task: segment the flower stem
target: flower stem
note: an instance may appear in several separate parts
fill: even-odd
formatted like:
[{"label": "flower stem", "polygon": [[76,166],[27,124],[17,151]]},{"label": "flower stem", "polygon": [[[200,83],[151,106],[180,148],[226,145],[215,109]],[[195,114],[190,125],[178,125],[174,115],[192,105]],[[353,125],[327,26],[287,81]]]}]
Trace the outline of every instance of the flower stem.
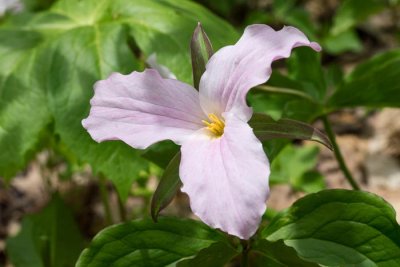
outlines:
[{"label": "flower stem", "polygon": [[101,198],[102,202],[104,207],[106,224],[109,225],[113,224],[112,223],[112,218],[111,214],[110,201],[107,189],[106,180],[106,178],[102,176],[100,176],[99,179],[99,186]]},{"label": "flower stem", "polygon": [[121,199],[119,196],[117,196],[118,200],[118,205],[120,214],[120,218],[122,222],[126,221],[127,219],[126,209],[125,204]]},{"label": "flower stem", "polygon": [[347,180],[351,185],[354,190],[360,190],[360,187],[355,180],[351,174],[343,158],[342,154],[338,145],[336,141],[335,135],[333,131],[330,123],[328,119],[327,115],[324,115],[321,117],[324,125],[325,130],[328,136],[328,137],[332,144],[334,153],[340,168],[345,176]]},{"label": "flower stem", "polygon": [[240,267],[247,267],[248,265],[248,256],[249,246],[249,242],[246,240],[242,240],[241,242],[243,250],[242,249],[241,262]]},{"label": "flower stem", "polygon": [[301,91],[293,89],[288,88],[276,87],[265,85],[261,85],[254,88],[254,89],[270,93],[276,93],[281,94],[294,95],[308,100],[314,103],[315,102],[313,98],[307,94],[306,94]]}]

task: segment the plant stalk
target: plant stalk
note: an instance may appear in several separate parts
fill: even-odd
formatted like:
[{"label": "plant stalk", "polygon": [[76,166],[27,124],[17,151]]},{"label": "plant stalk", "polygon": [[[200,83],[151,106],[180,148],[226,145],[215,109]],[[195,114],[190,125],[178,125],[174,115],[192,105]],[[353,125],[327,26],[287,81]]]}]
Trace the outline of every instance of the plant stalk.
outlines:
[{"label": "plant stalk", "polygon": [[106,178],[102,176],[100,176],[99,179],[99,186],[101,198],[103,205],[105,213],[105,218],[107,226],[112,224],[112,218],[111,214],[110,201],[107,189],[106,180]]},{"label": "plant stalk", "polygon": [[343,174],[354,190],[360,190],[360,187],[355,180],[349,170],[345,162],[339,147],[336,141],[335,135],[333,131],[330,123],[327,116],[328,115],[324,115],[321,117],[324,125],[325,130],[331,143],[332,143],[334,154],[341,170],[342,170]]},{"label": "plant stalk", "polygon": [[248,258],[249,246],[249,242],[246,240],[242,240],[241,243],[243,248],[242,252],[241,259],[240,267],[247,267],[248,265]]},{"label": "plant stalk", "polygon": [[297,90],[288,88],[276,87],[271,86],[267,85],[260,85],[256,87],[253,89],[270,93],[276,93],[281,94],[292,95],[306,99],[314,103],[315,102],[313,98],[307,94],[304,93],[304,92]]},{"label": "plant stalk", "polygon": [[117,196],[118,200],[118,204],[120,216],[121,221],[123,222],[127,220],[127,217],[125,204],[121,199],[119,196]]}]

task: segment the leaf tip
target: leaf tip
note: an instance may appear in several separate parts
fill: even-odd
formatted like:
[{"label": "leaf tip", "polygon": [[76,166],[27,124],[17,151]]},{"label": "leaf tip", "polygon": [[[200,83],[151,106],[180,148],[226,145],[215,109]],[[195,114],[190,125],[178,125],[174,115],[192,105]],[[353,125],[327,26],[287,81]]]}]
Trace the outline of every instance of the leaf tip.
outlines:
[{"label": "leaf tip", "polygon": [[198,90],[200,79],[205,70],[205,67],[209,59],[213,55],[213,50],[212,45],[209,39],[202,26],[201,22],[198,22],[196,28],[195,28],[191,39],[190,46],[192,63],[193,77],[194,87]]},{"label": "leaf tip", "polygon": [[317,141],[318,142],[322,144],[329,149],[329,150],[334,151],[333,145],[332,144],[330,140],[326,135],[326,134],[316,128],[314,128],[314,132],[313,132],[311,140]]},{"label": "leaf tip", "polygon": [[152,220],[154,220],[152,221],[156,223],[158,222],[158,218],[159,212],[160,211],[155,202],[154,195],[151,202],[151,212],[150,210]]}]

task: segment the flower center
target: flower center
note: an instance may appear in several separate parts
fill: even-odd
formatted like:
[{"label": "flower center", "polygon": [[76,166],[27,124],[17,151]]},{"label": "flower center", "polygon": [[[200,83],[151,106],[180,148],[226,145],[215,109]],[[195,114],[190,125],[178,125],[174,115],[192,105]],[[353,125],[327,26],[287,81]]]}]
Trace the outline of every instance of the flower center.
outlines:
[{"label": "flower center", "polygon": [[216,116],[215,114],[211,113],[212,114],[208,114],[208,115],[210,122],[205,120],[202,120],[202,121],[207,127],[207,129],[217,137],[221,137],[224,132],[224,129],[225,125],[224,121]]}]

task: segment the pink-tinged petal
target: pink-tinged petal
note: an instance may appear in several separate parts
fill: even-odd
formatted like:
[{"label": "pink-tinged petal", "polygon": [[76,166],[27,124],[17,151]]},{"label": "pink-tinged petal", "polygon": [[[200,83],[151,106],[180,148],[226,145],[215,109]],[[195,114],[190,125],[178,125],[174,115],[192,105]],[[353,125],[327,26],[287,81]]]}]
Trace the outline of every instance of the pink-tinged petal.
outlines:
[{"label": "pink-tinged petal", "polygon": [[115,73],[106,79],[99,81],[95,84],[95,93],[91,101],[91,109],[88,118],[82,121],[83,126],[87,129],[93,139],[99,142],[107,140],[121,140],[135,148],[145,148],[156,142],[168,139],[180,144],[195,131],[203,127],[201,120],[205,117],[199,103],[199,99],[197,91],[189,85],[176,80],[162,78],[156,70],[146,70],[142,73],[136,72],[126,75]]},{"label": "pink-tinged petal", "polygon": [[299,46],[309,46],[315,50],[320,51],[320,46],[316,43],[310,42],[302,32],[293,27],[285,27],[279,31],[275,31],[269,26],[256,24],[247,27],[243,35],[235,45],[222,48],[212,56],[207,65],[206,70],[201,79],[200,84],[200,100],[202,107],[206,113],[222,114],[224,112],[233,111],[244,120],[249,120],[252,114],[252,110],[246,105],[246,96],[248,91],[253,87],[266,82],[269,78],[271,74],[271,65],[273,61],[283,58],[289,57],[292,49]]},{"label": "pink-tinged petal", "polygon": [[268,160],[263,150],[261,142],[256,138],[248,124],[232,114],[225,114],[225,125],[224,133],[220,138],[210,137],[205,129],[199,130],[181,146],[182,157],[180,167],[180,177],[183,183],[182,191],[189,195],[192,211],[204,222],[214,228],[218,228],[243,239],[248,239],[256,232],[266,207],[266,202],[269,192],[268,179],[270,171]]}]

